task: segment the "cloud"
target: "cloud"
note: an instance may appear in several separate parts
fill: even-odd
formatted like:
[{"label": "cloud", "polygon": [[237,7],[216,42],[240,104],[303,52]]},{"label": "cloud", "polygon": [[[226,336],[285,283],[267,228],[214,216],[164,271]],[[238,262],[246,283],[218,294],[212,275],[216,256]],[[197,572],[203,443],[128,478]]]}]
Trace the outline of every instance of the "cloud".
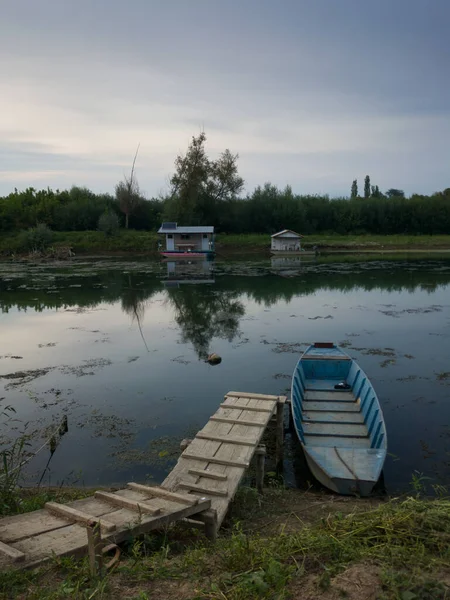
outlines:
[{"label": "cloud", "polygon": [[214,156],[227,147],[241,155],[241,173],[247,181],[247,190],[264,181],[286,182],[311,193],[319,181],[330,194],[347,193],[352,178],[374,172],[381,187],[402,187],[409,191],[431,191],[447,185],[450,85],[445,75],[448,69],[448,40],[437,35],[450,11],[446,3],[436,0],[430,9],[417,0],[390,2],[383,0],[372,7],[355,0],[305,2],[289,0],[276,4],[265,0],[221,3],[209,0],[154,2],[135,0],[130,6],[116,0],[98,2],[57,0],[18,0],[6,6],[0,28],[0,74],[2,85],[0,100],[0,192],[33,183],[64,186],[76,183],[108,192],[129,168],[137,143],[141,143],[137,172],[143,188],[152,196],[164,187],[177,153],[185,150],[191,136],[206,128],[209,152]]}]

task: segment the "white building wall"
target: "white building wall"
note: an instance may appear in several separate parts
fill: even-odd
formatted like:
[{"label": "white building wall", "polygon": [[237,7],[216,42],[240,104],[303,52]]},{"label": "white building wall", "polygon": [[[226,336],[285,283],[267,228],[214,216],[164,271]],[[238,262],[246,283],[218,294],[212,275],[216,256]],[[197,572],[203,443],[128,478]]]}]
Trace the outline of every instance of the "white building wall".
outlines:
[{"label": "white building wall", "polygon": [[298,251],[301,249],[300,238],[296,237],[283,235],[284,236],[277,236],[276,238],[272,238],[272,244],[271,248],[274,250],[283,251]]}]

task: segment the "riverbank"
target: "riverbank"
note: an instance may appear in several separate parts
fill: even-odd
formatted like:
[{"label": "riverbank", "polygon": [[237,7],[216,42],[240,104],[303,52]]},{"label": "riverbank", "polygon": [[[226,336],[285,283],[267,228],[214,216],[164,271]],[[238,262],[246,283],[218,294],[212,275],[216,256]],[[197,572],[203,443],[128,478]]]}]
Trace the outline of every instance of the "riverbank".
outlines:
[{"label": "riverbank", "polygon": [[401,499],[356,499],[284,488],[274,484],[260,497],[253,488],[240,488],[232,512],[215,545],[179,525],[141,540],[132,540],[123,547],[119,565],[103,579],[93,581],[89,578],[87,561],[62,558],[43,568],[31,572],[13,571],[0,573],[0,597],[51,600],[68,597],[81,600],[89,598],[141,600],[156,598],[171,600],[204,599],[250,600],[259,598],[336,600],[343,597],[352,600],[383,599],[387,600],[444,599],[450,594],[449,546],[450,532],[450,501],[443,499],[425,499],[417,496]]},{"label": "riverbank", "polygon": [[[372,235],[352,235],[325,234],[304,236],[303,247],[307,250],[317,246],[321,252],[331,253],[340,252],[388,253],[411,251],[419,252],[450,251],[450,235],[423,235],[419,236],[401,235],[376,236]],[[90,254],[95,256],[114,255],[158,255],[158,235],[154,232],[130,230],[121,230],[117,236],[108,236],[98,231],[53,232],[52,248],[71,248],[76,255]],[[236,235],[218,234],[216,238],[216,249],[218,254],[223,256],[248,255],[270,255],[270,234],[248,234]],[[27,254],[21,246],[20,234],[3,234],[0,239],[0,255],[8,256]]]}]

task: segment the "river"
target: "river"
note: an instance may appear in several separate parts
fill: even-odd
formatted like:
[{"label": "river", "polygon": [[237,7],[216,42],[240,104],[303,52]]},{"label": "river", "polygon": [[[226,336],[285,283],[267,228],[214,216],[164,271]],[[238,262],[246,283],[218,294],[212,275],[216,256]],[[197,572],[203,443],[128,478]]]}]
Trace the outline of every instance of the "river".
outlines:
[{"label": "river", "polygon": [[[448,484],[450,474],[450,259],[435,257],[400,259],[367,259],[358,256],[340,258],[248,260],[183,263],[123,259],[85,260],[55,264],[2,263],[0,269],[0,405],[15,407],[1,416],[3,445],[24,433],[29,436],[28,452],[43,448],[24,468],[23,483],[61,485],[119,485],[131,480],[160,482],[177,459],[180,440],[201,428],[230,389],[280,395],[289,392],[291,374],[302,350],[313,341],[334,341],[341,344],[368,374],[380,398],[388,432],[389,455],[384,470],[384,485],[389,493],[405,492],[419,472],[431,484]],[[292,485],[307,485],[307,477],[296,440],[286,435],[285,480]],[[211,351],[222,357],[222,363],[213,367],[204,361]]]}]

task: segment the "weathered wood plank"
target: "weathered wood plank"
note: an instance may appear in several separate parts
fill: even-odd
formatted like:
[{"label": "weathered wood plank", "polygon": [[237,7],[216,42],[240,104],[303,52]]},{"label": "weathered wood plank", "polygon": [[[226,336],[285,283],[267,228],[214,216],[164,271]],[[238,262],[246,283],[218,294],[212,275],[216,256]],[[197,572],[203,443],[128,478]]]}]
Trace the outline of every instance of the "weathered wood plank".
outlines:
[{"label": "weathered wood plank", "polygon": [[139,492],[143,492],[147,494],[152,496],[164,498],[172,501],[185,504],[192,505],[198,504],[199,498],[185,494],[178,494],[174,492],[169,491],[159,487],[148,486],[131,482],[127,484],[130,488]]},{"label": "weathered wood plank", "polygon": [[276,401],[280,398],[280,396],[268,395],[261,394],[257,393],[243,392],[229,391],[225,396],[225,398],[229,397],[248,398],[263,400]]},{"label": "weathered wood plank", "polygon": [[221,403],[220,406],[224,408],[232,408],[236,410],[244,410],[254,412],[268,413],[272,414],[274,410],[274,408],[273,407],[269,408],[257,407],[246,406],[241,404],[242,405],[232,405],[228,403]]},{"label": "weathered wood plank", "polygon": [[247,420],[243,419],[238,419],[216,416],[212,416],[209,421],[214,421],[233,424],[238,424],[263,428],[267,427],[266,426],[266,424]]},{"label": "weathered wood plank", "polygon": [[343,402],[323,401],[311,401],[307,400],[303,402],[303,410],[306,411],[336,412],[338,411],[343,412],[352,412],[357,413],[360,411],[360,407],[358,403]]},{"label": "weathered wood plank", "polygon": [[207,494],[205,495],[218,496],[227,497],[229,493],[225,490],[223,490],[208,488],[204,486],[192,483],[180,482],[178,485],[179,488],[186,489],[197,492]]},{"label": "weathered wood plank", "polygon": [[358,424],[364,424],[364,416],[359,412],[344,412],[340,411],[330,412],[326,412],[303,410],[302,415],[302,419],[305,421],[319,423],[335,423]]},{"label": "weathered wood plank", "polygon": [[157,515],[162,512],[160,508],[156,508],[147,504],[127,499],[123,497],[112,493],[100,491],[95,491],[95,497],[112,505],[137,511],[140,513],[144,513],[152,515]]},{"label": "weathered wood plank", "polygon": [[325,436],[354,437],[361,438],[369,436],[366,424],[357,424],[351,423],[351,424],[331,422],[324,423],[310,422],[304,421],[303,424],[304,433],[307,435]]},{"label": "weathered wood plank", "polygon": [[68,526],[67,520],[55,516],[50,514],[44,509],[40,509],[31,513],[26,513],[3,518],[0,522],[0,539],[6,543],[11,543],[27,537],[42,533],[46,531],[50,531],[62,528]]},{"label": "weathered wood plank", "polygon": [[194,468],[190,468],[189,470],[188,468],[188,473],[195,476],[202,477],[210,479],[214,479],[219,481],[223,481],[227,480],[228,476],[221,473],[218,473],[207,470],[196,469]]},{"label": "weathered wood plank", "polygon": [[255,444],[254,442],[240,437],[224,436],[218,436],[220,435],[215,436],[207,433],[199,432],[196,436],[197,438],[209,440],[216,441],[224,443],[234,444],[248,446],[254,446]]},{"label": "weathered wood plank", "polygon": [[364,438],[360,438],[354,437],[355,438],[341,437],[304,435],[305,446],[320,447],[354,448],[370,448],[370,440],[368,437]]},{"label": "weathered wood plank", "polygon": [[90,522],[100,523],[101,529],[106,532],[116,530],[116,525],[98,517],[78,510],[69,506],[53,502],[47,502],[44,507],[51,512],[55,513],[72,521],[87,524]]},{"label": "weathered wood plank", "polygon": [[311,390],[305,392],[305,400],[320,401],[348,402],[356,402],[356,398],[351,391],[341,391],[337,390],[329,391],[316,391]]},{"label": "weathered wood plank", "polygon": [[22,562],[25,558],[25,554],[19,550],[0,541],[0,553],[6,556],[6,557],[14,562]]},{"label": "weathered wood plank", "polygon": [[186,458],[191,460],[204,461],[208,463],[213,463],[227,466],[240,467],[244,468],[244,469],[248,468],[250,463],[248,461],[236,460],[230,460],[224,459],[208,456],[201,456],[189,453],[185,451],[182,456],[182,458]]},{"label": "weathered wood plank", "polygon": [[[57,556],[76,555],[80,556],[87,554],[87,537],[85,529],[76,524],[21,540],[16,543],[16,548],[26,554],[24,566],[29,567],[35,566],[51,559],[54,552]],[[194,506],[188,506],[180,508],[170,514],[163,514],[156,516],[145,514],[140,516],[134,511],[126,509],[117,510],[109,515],[109,519],[114,518],[118,526],[116,531],[103,537],[103,541],[119,543],[133,536],[144,534],[173,521],[191,516],[208,510],[211,505],[211,500],[207,499]]]}]

